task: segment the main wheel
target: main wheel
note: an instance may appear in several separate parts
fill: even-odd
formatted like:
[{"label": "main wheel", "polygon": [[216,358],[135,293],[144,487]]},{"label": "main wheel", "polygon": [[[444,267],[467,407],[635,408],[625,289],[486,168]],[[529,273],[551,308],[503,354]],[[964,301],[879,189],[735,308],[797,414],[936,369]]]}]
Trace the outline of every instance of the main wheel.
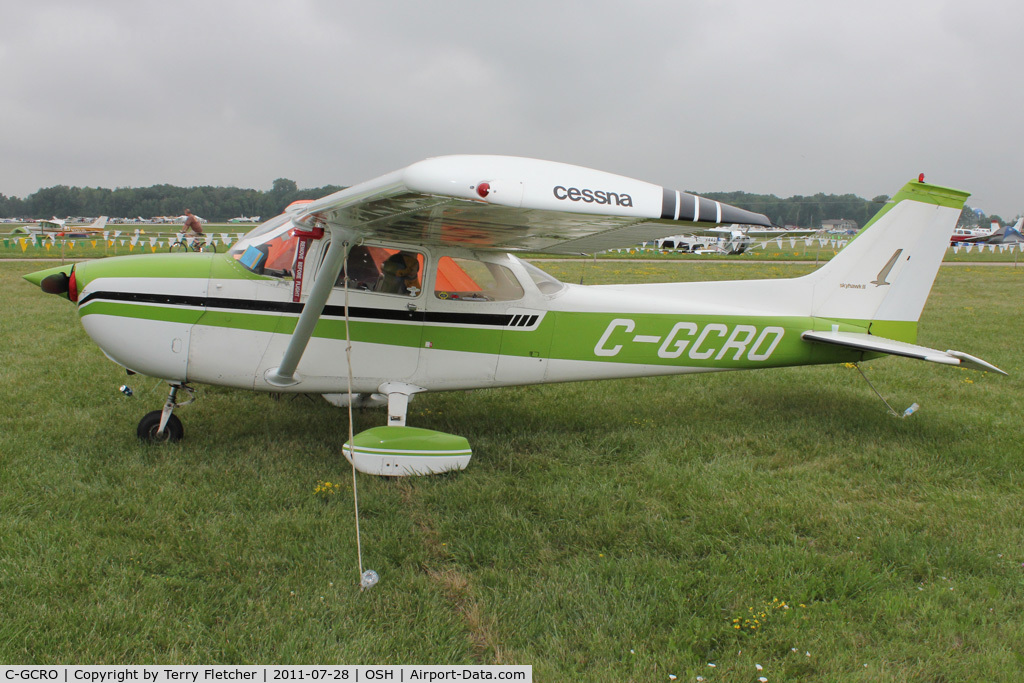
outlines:
[{"label": "main wheel", "polygon": [[137,435],[139,439],[147,443],[156,443],[177,442],[183,438],[183,426],[179,418],[175,415],[171,415],[162,435],[158,434],[159,427],[162,414],[162,410],[156,410],[147,414],[140,420],[137,430]]}]

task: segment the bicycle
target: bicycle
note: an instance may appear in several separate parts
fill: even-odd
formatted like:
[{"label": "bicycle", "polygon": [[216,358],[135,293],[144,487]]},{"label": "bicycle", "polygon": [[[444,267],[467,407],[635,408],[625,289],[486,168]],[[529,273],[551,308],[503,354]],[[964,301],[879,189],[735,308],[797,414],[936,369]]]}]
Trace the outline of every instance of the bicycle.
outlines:
[{"label": "bicycle", "polygon": [[190,239],[183,236],[179,239],[171,242],[169,246],[169,252],[174,253],[186,252],[190,250],[196,252],[216,253],[217,249],[216,241],[206,242],[205,237],[201,240],[197,238]]}]

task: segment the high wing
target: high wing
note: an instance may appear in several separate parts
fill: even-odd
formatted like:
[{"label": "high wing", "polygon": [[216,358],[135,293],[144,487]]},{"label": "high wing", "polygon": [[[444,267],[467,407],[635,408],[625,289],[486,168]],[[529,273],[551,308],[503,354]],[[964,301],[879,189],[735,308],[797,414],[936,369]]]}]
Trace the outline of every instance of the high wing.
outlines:
[{"label": "high wing", "polygon": [[738,223],[771,227],[766,216],[711,200],[618,175],[562,163],[515,157],[463,155],[431,158],[296,208],[293,219],[306,225],[325,227],[346,235],[429,245],[458,245],[481,250],[524,251],[564,254],[592,253],[677,234],[687,227],[707,228]]},{"label": "high wing", "polygon": [[863,333],[831,331],[804,331],[800,337],[808,341],[867,351],[907,357],[949,365],[959,365],[965,368],[982,371],[989,371],[1004,375],[1008,373],[985,361],[965,353],[951,350],[943,351]]},{"label": "high wing", "polygon": [[567,164],[516,157],[462,155],[429,159],[317,200],[296,206],[289,214],[293,222],[311,229],[329,229],[333,237],[280,363],[264,375],[268,384],[288,387],[301,381],[294,373],[343,264],[348,244],[363,237],[411,244],[460,246],[479,250],[528,251],[567,254],[591,253],[676,234],[680,225],[703,226],[742,223],[771,226],[765,216],[689,194],[629,178]]}]

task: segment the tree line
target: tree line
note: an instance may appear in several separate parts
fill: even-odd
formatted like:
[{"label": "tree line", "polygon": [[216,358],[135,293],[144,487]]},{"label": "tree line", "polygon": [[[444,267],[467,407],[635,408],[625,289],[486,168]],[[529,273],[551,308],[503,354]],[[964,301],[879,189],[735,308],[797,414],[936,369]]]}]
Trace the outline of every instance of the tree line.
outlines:
[{"label": "tree line", "polygon": [[[210,222],[224,222],[236,216],[260,216],[265,220],[281,213],[294,200],[319,198],[344,188],[330,185],[318,188],[300,189],[292,179],[278,178],[269,191],[228,187],[185,187],[158,185],[142,188],[83,188],[60,185],[41,189],[23,199],[0,194],[0,218],[96,217],[102,215],[131,218],[181,215],[187,207]],[[709,198],[767,215],[776,225],[819,228],[823,220],[843,218],[854,220],[862,227],[890,198],[882,195],[869,200],[850,194],[780,197],[742,192],[705,193]],[[1004,223],[1000,216],[989,216],[965,206],[960,225],[988,225],[991,219]]]},{"label": "tree line", "polygon": [[[819,193],[812,196],[794,196],[787,198],[742,192],[708,193],[703,196],[767,215],[775,225],[808,228],[819,228],[826,219],[851,219],[862,228],[891,198],[881,194],[869,200],[850,194],[836,195]],[[998,221],[1001,225],[1006,223],[999,215],[988,215],[965,204],[957,227],[980,226],[987,227],[992,220]]]},{"label": "tree line", "polygon": [[230,187],[181,187],[169,185],[157,185],[141,188],[83,188],[60,185],[41,189],[23,199],[0,194],[0,218],[96,217],[102,215],[127,218],[165,216],[179,216],[187,209],[211,222],[223,222],[238,216],[260,216],[265,220],[281,213],[291,202],[301,199],[316,199],[340,190],[341,186],[326,186],[318,188],[300,189],[293,180],[281,178],[274,181],[272,188],[268,191]]}]

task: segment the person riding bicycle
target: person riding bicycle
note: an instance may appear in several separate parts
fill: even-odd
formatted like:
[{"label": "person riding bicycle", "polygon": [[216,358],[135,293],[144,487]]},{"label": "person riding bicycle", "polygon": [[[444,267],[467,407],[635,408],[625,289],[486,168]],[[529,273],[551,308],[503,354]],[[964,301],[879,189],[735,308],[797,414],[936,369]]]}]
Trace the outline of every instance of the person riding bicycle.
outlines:
[{"label": "person riding bicycle", "polygon": [[184,213],[186,217],[183,228],[183,234],[187,234],[191,229],[197,238],[203,237],[204,234],[202,228],[199,218],[192,214],[191,209],[185,209]]},{"label": "person riding bicycle", "polygon": [[[191,210],[185,209],[185,219],[182,230],[173,241],[168,239],[170,253],[193,251],[198,252],[216,252],[217,248],[215,242],[211,239],[214,235],[205,235],[199,218],[192,214]],[[190,230],[193,236],[188,235]]]}]

